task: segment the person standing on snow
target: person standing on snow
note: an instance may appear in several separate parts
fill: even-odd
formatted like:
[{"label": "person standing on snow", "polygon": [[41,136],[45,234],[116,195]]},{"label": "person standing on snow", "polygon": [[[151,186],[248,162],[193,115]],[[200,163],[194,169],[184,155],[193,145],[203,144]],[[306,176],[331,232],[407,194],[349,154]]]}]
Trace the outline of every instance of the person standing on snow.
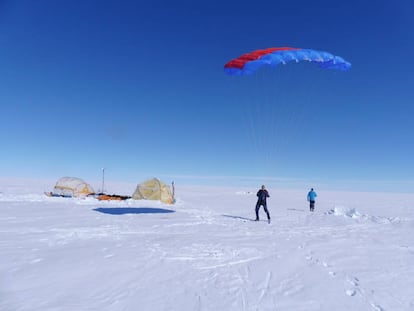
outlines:
[{"label": "person standing on snow", "polygon": [[263,207],[267,215],[268,221],[270,224],[270,215],[267,208],[267,204],[266,200],[269,196],[270,198],[268,191],[266,190],[264,185],[262,185],[261,189],[257,192],[257,196],[258,198],[255,209],[256,217],[255,221],[259,221],[259,212],[260,206],[264,206]]},{"label": "person standing on snow", "polygon": [[313,188],[311,188],[307,195],[307,201],[310,202],[310,211],[312,212],[314,211],[315,203],[317,195]]}]

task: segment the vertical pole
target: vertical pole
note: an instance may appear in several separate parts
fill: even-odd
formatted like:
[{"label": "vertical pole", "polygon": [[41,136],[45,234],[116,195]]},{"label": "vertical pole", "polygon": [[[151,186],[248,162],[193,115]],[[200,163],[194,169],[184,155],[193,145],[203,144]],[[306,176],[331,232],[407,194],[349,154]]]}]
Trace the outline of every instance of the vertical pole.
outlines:
[{"label": "vertical pole", "polygon": [[101,192],[104,193],[104,178],[105,168],[102,168],[102,187]]},{"label": "vertical pole", "polygon": [[174,204],[175,202],[175,188],[174,181],[172,181],[172,193]]}]

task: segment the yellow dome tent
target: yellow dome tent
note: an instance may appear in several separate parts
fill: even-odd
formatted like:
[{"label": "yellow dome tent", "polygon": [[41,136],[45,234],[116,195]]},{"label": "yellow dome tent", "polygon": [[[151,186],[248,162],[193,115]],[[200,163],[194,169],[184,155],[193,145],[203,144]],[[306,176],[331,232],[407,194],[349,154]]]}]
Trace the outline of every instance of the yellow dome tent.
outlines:
[{"label": "yellow dome tent", "polygon": [[138,185],[135,191],[132,196],[132,199],[138,200],[142,199],[151,200],[159,200],[164,203],[169,204],[174,204],[175,200],[174,201],[174,196],[170,189],[171,188],[157,178],[153,178],[142,183]]},{"label": "yellow dome tent", "polygon": [[80,197],[95,193],[93,189],[88,183],[79,178],[73,177],[62,177],[57,181],[55,186],[53,190],[50,194],[51,196],[72,197]]}]

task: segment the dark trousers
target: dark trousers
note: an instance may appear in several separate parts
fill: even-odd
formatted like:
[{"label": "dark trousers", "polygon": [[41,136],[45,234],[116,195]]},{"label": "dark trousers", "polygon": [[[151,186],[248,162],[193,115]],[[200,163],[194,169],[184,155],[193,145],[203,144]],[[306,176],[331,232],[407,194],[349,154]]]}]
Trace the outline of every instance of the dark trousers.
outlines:
[{"label": "dark trousers", "polygon": [[310,201],[310,211],[314,211],[315,203],[315,201]]},{"label": "dark trousers", "polygon": [[256,206],[255,210],[256,216],[256,220],[259,220],[259,212],[260,206],[264,206],[263,207],[267,215],[267,218],[270,219],[270,215],[268,211],[266,203],[262,204],[261,203],[257,203]]}]

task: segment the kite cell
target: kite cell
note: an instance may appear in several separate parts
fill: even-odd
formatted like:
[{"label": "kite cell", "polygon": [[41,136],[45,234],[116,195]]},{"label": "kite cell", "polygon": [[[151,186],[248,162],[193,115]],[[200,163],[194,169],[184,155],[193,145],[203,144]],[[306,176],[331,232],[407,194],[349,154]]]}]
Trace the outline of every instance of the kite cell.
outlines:
[{"label": "kite cell", "polygon": [[322,68],[340,70],[344,71],[350,69],[351,65],[350,63],[346,61],[341,57],[333,55],[327,52],[314,50],[288,47],[276,47],[258,50],[245,54],[244,54],[237,58],[230,61],[224,65],[225,72],[230,75],[245,75],[254,73],[259,68],[265,65],[276,67],[279,63],[284,64],[294,61],[296,62],[305,61],[317,63]]}]

